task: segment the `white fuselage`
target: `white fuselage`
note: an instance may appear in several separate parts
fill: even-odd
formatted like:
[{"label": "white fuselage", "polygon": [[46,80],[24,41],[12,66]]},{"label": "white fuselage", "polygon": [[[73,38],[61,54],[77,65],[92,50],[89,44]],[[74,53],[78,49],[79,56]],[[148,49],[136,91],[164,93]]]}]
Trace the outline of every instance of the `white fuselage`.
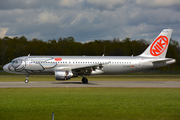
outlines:
[{"label": "white fuselage", "polygon": [[[28,71],[29,74],[43,74],[53,73],[54,75],[54,71],[61,69],[71,70],[91,66],[96,66],[94,70],[92,68],[91,74],[119,74],[135,72],[153,68],[156,67],[161,67],[163,63],[163,65],[168,64],[165,62],[166,63],[159,62],[159,64],[154,64],[153,62],[157,61],[163,59],[161,59],[157,57],[151,57],[151,58],[136,56],[135,57],[131,56],[126,56],[122,57],[118,56],[29,56],[30,57],[26,56],[22,57],[18,57],[12,61],[17,61],[20,63],[9,63],[4,66],[4,70],[8,72],[20,74],[24,73],[25,75]],[[57,58],[59,59],[60,58],[62,60],[56,60]],[[163,60],[168,59],[169,58],[163,58],[165,59]],[[170,59],[173,60],[175,59]]]}]

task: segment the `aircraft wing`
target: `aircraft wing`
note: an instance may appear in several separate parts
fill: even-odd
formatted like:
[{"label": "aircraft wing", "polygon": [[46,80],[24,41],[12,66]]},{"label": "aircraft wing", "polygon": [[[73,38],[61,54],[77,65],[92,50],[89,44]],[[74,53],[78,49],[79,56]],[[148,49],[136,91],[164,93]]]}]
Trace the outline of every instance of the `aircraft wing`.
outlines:
[{"label": "aircraft wing", "polygon": [[56,68],[56,70],[72,70],[73,73],[77,75],[83,75],[81,76],[85,75],[89,75],[93,72],[91,71],[96,71],[97,73],[96,69],[97,69],[101,70],[98,72],[104,72],[102,71],[103,65],[108,64],[110,63],[95,63],[97,64],[86,65],[82,66],[81,64],[81,66],[77,66],[65,67]]},{"label": "aircraft wing", "polygon": [[103,68],[103,64],[99,63],[98,64],[94,64],[85,66],[71,67],[73,68],[71,70],[75,73],[79,75],[90,75],[92,71],[95,71],[97,69],[102,69]]}]

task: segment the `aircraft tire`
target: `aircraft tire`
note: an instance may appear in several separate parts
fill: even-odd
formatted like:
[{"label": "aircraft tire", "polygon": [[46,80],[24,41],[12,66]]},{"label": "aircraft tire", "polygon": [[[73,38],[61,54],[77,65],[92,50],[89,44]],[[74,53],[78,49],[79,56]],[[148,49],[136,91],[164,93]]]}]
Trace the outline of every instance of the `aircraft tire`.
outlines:
[{"label": "aircraft tire", "polygon": [[88,84],[88,80],[85,76],[84,78],[83,76],[82,81],[84,84]]},{"label": "aircraft tire", "polygon": [[27,79],[26,78],[25,83],[28,83],[30,81]]}]

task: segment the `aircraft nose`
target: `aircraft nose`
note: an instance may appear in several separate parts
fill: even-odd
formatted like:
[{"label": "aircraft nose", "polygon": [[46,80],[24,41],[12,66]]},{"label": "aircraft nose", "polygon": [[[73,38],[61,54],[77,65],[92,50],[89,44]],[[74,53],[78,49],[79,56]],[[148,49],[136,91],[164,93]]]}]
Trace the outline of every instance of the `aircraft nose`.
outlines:
[{"label": "aircraft nose", "polygon": [[3,70],[6,72],[10,71],[9,70],[8,68],[9,64],[7,64],[3,66]]}]

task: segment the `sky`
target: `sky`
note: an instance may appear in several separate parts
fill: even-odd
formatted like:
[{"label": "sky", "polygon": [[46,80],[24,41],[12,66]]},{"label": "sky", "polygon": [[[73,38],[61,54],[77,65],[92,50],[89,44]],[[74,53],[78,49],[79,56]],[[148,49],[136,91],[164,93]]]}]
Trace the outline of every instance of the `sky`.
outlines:
[{"label": "sky", "polygon": [[112,40],[113,38],[117,38],[121,39],[130,38],[133,40],[138,39],[143,39],[151,41],[156,38],[159,33],[165,28],[169,28],[173,29],[172,39],[180,42],[180,0],[0,0],[0,37],[2,38],[5,36],[13,37],[16,36],[24,36],[30,40],[34,38],[41,39],[45,41],[50,40],[67,37],[71,36],[75,38],[75,41],[84,42],[96,40]]}]

